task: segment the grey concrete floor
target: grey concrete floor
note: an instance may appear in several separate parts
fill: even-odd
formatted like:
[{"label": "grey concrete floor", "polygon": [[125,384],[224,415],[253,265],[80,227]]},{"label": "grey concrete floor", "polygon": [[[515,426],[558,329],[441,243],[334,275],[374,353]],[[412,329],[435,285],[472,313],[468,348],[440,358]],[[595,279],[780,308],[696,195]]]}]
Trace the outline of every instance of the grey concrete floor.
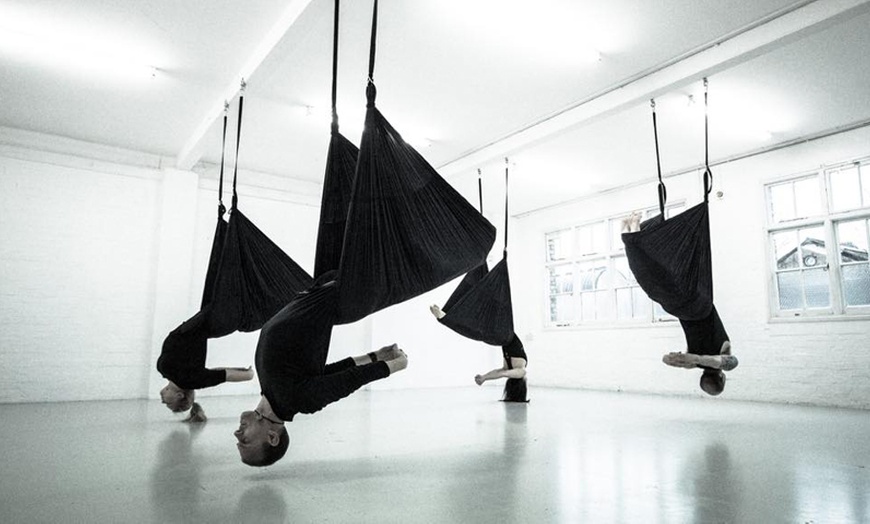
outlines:
[{"label": "grey concrete floor", "polygon": [[499,389],[471,387],[459,389],[361,392],[289,425],[293,444],[285,459],[268,468],[254,469],[239,462],[232,433],[242,410],[254,408],[255,397],[218,397],[201,399],[210,421],[191,427],[156,401],[129,401],[1,405],[3,454],[0,460],[0,523],[207,522],[350,522],[697,523],[870,523],[870,412],[737,402],[721,398],[671,398],[573,390],[533,389],[530,405],[507,405],[497,401]]}]

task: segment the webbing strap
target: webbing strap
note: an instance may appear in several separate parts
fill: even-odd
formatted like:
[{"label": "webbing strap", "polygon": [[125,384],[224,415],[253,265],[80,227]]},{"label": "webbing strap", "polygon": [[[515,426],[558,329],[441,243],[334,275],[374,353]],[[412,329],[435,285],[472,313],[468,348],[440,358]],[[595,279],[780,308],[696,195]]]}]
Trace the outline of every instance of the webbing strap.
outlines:
[{"label": "webbing strap", "polygon": [[226,131],[227,133],[228,113],[229,103],[225,100],[224,105],[223,125],[221,157],[220,168],[218,194],[219,196],[219,201],[218,214],[219,218],[223,216],[226,210],[226,209],[222,201],[222,191],[224,175],[225,161]]},{"label": "webbing strap", "polygon": [[660,158],[659,144],[657,132],[657,127],[655,105],[655,100],[651,99],[651,104],[653,125],[658,177],[658,194],[660,213],[663,221],[665,218],[665,206],[667,198],[667,194],[666,187],[663,181]]},{"label": "webbing strap", "polygon": [[505,216],[504,220],[505,224],[504,229],[504,239],[503,258],[507,258],[508,232],[509,213],[508,200],[508,186],[509,164],[509,159],[505,156]]},{"label": "webbing strap", "polygon": [[233,188],[232,209],[236,209],[238,200],[237,189],[238,162],[240,139],[242,123],[244,94],[246,85],[245,81],[242,79],[239,97],[239,107],[237,127],[237,131],[235,153],[235,163],[234,168],[232,190]]},{"label": "webbing strap", "polygon": [[709,147],[708,114],[708,80],[706,77],[703,79],[704,89],[705,130],[705,171],[703,176],[704,188],[704,199],[705,203],[708,202],[708,197],[712,189],[713,179],[713,175],[709,165]]},{"label": "webbing strap", "polygon": [[368,83],[366,91],[367,99],[367,107],[374,107],[376,92],[373,78],[375,62],[376,48],[377,19],[378,5],[378,0],[374,0],[372,23],[370,47],[369,65],[368,74]]},{"label": "webbing strap", "polygon": [[339,17],[339,0],[335,0],[334,5],[334,24],[333,47],[332,79],[331,102],[331,114],[332,112],[331,132],[334,134],[338,132],[337,97],[337,73],[338,51]]},{"label": "webbing strap", "polygon": [[479,209],[482,216],[483,213],[483,205],[482,182],[482,174],[481,169],[478,168],[477,172],[478,174],[478,179],[479,201]]}]

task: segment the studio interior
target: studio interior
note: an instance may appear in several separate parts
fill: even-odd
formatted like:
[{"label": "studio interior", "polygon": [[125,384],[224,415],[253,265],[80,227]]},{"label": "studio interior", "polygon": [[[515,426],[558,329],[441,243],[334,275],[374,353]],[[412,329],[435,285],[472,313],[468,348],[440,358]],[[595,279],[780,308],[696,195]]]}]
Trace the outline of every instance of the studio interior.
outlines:
[{"label": "studio interior", "polygon": [[0,310],[1,522],[696,523],[870,523],[870,59],[870,0],[611,0],[390,0],[126,1],[0,0]]}]

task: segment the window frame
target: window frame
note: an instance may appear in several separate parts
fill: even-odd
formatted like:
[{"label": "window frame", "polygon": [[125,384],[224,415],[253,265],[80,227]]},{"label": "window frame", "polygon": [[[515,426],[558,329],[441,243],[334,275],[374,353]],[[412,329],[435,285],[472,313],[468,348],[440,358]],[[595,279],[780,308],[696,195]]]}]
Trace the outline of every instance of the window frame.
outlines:
[{"label": "window frame", "polygon": [[[563,329],[592,327],[631,326],[647,326],[659,324],[671,324],[678,320],[662,311],[647,295],[647,303],[639,305],[649,311],[642,317],[619,318],[617,290],[638,288],[646,296],[637,284],[630,286],[616,286],[612,278],[616,270],[616,259],[625,257],[624,245],[620,242],[614,247],[614,241],[617,237],[613,228],[621,228],[621,220],[632,212],[624,213],[606,216],[548,230],[543,233],[544,251],[543,276],[544,286],[544,328],[549,329]],[[587,227],[593,227],[599,224],[604,224],[605,246],[603,252],[596,252],[580,254],[577,248],[580,230]],[[602,261],[604,270],[600,276],[608,274],[608,281],[603,289],[582,290],[579,268],[595,261]],[[606,304],[608,315],[604,318],[583,319],[582,295],[592,295],[602,292],[606,294]],[[571,266],[572,292],[551,293],[551,269],[563,266]],[[569,234],[572,251],[566,257],[551,261],[549,243],[553,234]],[[571,295],[572,318],[565,320],[553,320],[551,299],[556,296]],[[688,209],[685,199],[667,204],[665,211],[668,218],[674,216],[674,211],[681,212]],[[646,220],[659,213],[658,205],[639,210],[642,214],[642,220]],[[632,313],[636,305],[632,294]]]},{"label": "window frame", "polygon": [[[858,166],[857,176],[860,190],[862,182],[861,173],[865,170],[870,171],[870,156],[821,166],[815,169],[772,179],[763,183],[765,214],[764,232],[767,256],[768,311],[771,320],[792,320],[870,318],[870,305],[846,306],[842,272],[843,265],[840,259],[839,224],[855,220],[870,220],[870,202],[862,202],[862,207],[833,212],[834,207],[831,175],[849,166]],[[806,287],[802,282],[803,306],[798,309],[781,309],[778,276],[783,273],[794,272],[802,273],[806,271],[801,261],[797,269],[779,270],[774,236],[779,233],[819,227],[823,230],[825,248],[826,266],[823,270],[828,276],[829,303],[827,307],[811,308],[806,306]],[[794,184],[800,180],[815,178],[819,184],[820,214],[776,222],[771,188],[788,183]],[[801,250],[800,240],[796,247]]]}]

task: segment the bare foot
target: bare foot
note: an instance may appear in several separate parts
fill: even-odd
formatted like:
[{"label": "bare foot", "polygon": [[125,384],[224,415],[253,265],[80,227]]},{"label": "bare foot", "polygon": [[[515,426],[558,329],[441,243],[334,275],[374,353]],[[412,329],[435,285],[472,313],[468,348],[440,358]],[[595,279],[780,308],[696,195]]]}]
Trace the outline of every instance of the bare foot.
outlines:
[{"label": "bare foot", "polygon": [[485,381],[483,377],[483,376],[478,374],[478,375],[475,376],[474,379],[477,385],[482,385]]},{"label": "bare foot", "polygon": [[672,352],[663,356],[662,361],[669,366],[690,369],[697,367],[700,360],[698,356],[690,353]]},{"label": "bare foot", "polygon": [[398,349],[400,355],[394,359],[386,361],[390,371],[390,374],[403,370],[407,367],[408,363],[408,358],[406,354],[400,349]]},{"label": "bare foot", "polygon": [[440,320],[442,318],[446,315],[437,304],[433,304],[431,305],[430,306],[430,311],[436,318]]}]

